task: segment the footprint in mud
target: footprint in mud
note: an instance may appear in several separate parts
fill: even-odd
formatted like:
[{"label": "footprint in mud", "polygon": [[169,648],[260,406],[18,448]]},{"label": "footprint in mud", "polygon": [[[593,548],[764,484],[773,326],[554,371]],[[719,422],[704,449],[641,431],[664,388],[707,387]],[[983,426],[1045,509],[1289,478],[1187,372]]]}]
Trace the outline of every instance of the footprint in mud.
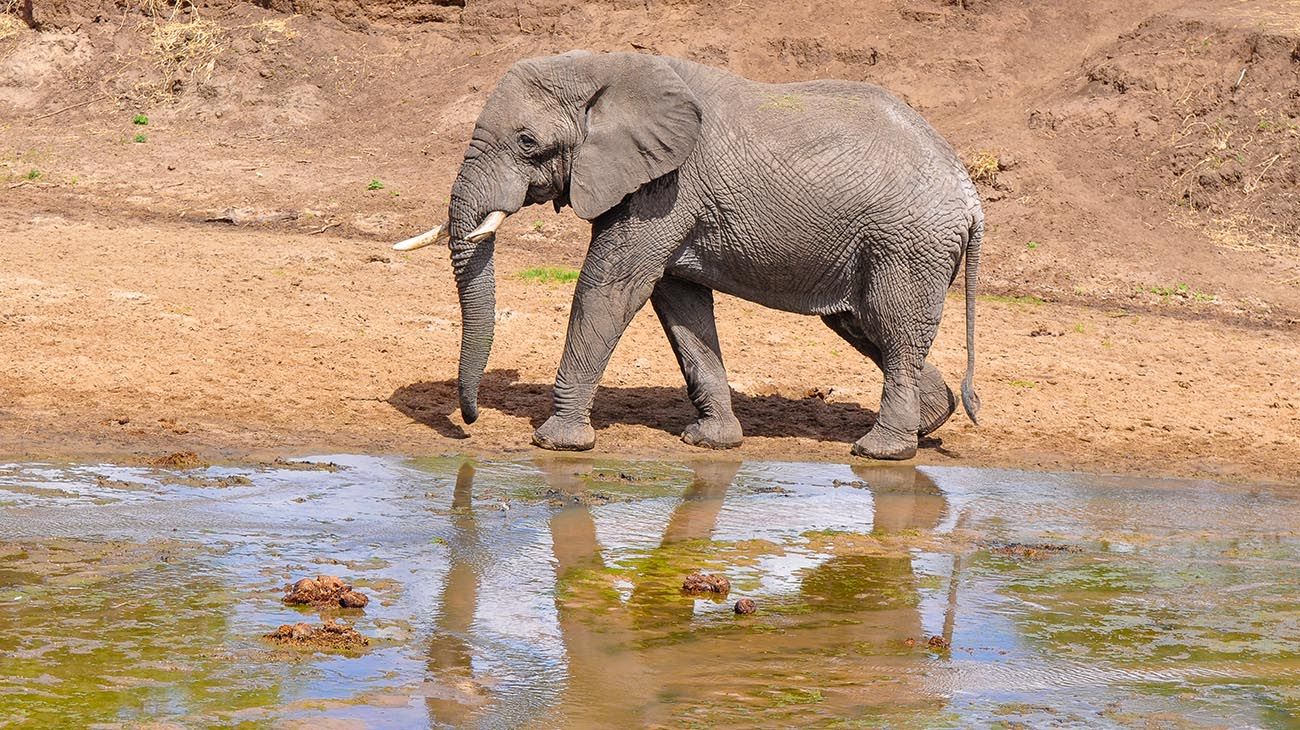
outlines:
[{"label": "footprint in mud", "polygon": [[357,651],[369,645],[369,639],[358,632],[350,625],[339,623],[332,619],[326,619],[319,627],[303,622],[281,625],[273,632],[265,634],[263,638],[277,645],[297,648],[326,650]]},{"label": "footprint in mud", "polygon": [[292,605],[310,605],[319,608],[333,607],[352,608],[364,608],[369,602],[368,596],[353,589],[354,588],[337,577],[322,574],[314,578],[303,578],[285,587],[284,603]]}]

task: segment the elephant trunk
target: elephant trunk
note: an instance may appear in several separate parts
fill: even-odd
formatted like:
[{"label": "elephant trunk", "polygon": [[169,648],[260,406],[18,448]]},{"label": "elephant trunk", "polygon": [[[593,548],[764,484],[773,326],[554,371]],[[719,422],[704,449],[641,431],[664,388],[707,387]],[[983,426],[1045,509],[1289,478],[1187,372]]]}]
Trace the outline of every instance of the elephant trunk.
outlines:
[{"label": "elephant trunk", "polygon": [[478,391],[494,338],[495,308],[494,239],[490,238],[476,243],[453,239],[451,256],[460,302],[462,327],[458,379],[459,403],[463,419],[468,424],[478,420]]},{"label": "elephant trunk", "polygon": [[503,190],[500,178],[485,174],[484,166],[467,161],[452,188],[448,225],[452,265],[458,291],[461,314],[461,344],[458,375],[459,404],[463,419],[468,425],[478,419],[478,392],[494,338],[495,318],[495,276],[494,267],[495,231],[508,214],[519,209],[525,191]]}]

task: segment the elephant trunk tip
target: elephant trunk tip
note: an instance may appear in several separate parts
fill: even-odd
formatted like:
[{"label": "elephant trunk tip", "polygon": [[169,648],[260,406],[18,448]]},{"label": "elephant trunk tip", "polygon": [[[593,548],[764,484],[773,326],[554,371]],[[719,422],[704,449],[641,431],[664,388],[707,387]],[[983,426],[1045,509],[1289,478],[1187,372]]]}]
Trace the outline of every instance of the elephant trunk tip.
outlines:
[{"label": "elephant trunk tip", "polygon": [[476,399],[471,400],[461,399],[460,409],[463,420],[467,425],[475,423],[479,417],[479,412]]}]

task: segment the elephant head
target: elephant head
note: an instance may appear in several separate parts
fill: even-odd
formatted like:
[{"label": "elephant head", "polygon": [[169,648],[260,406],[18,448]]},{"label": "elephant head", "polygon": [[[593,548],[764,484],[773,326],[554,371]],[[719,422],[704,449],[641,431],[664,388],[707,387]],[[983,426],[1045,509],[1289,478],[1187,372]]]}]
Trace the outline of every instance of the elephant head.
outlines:
[{"label": "elephant head", "polygon": [[582,219],[595,220],[645,184],[678,168],[692,151],[699,135],[701,112],[695,96],[669,64],[659,57],[624,53],[599,55],[576,51],[558,56],[523,60],[513,65],[490,95],[478,119],[451,193],[447,225],[395,246],[406,251],[447,235],[462,313],[462,335],[459,368],[459,399],[463,419],[470,424],[477,419],[477,392],[493,340],[495,297],[494,260],[495,232],[505,218],[526,205],[552,202],[558,212],[567,203]]}]

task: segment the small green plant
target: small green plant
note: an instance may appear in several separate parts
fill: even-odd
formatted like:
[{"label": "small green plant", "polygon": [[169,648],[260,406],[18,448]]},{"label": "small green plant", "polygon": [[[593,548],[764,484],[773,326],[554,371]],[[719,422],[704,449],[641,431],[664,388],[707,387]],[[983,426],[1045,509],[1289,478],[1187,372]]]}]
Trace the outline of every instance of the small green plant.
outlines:
[{"label": "small green plant", "polygon": [[520,278],[529,281],[541,283],[565,283],[575,281],[579,276],[579,271],[571,269],[558,267],[537,267],[520,272]]},{"label": "small green plant", "polygon": [[1025,389],[1030,389],[1035,388],[1037,384],[1034,381],[1021,379],[1012,379],[1008,384],[1014,387]]},{"label": "small green plant", "polygon": [[147,135],[141,133],[134,135],[133,142],[140,144],[147,142]]},{"label": "small green plant", "polygon": [[24,176],[26,180],[34,181],[39,179],[42,175],[41,171],[35,168],[31,168]]},{"label": "small green plant", "polygon": [[1085,334],[1085,326],[1081,323],[1075,323],[1073,328],[1074,332],[1081,334]]},{"label": "small green plant", "polygon": [[367,190],[373,191],[382,190],[385,188],[385,184],[381,181],[377,179],[372,179],[367,185]]},{"label": "small green plant", "polygon": [[1147,287],[1146,291],[1159,296],[1163,299],[1174,297],[1196,301],[1213,301],[1217,298],[1213,295],[1193,290],[1186,283],[1177,283],[1172,286],[1155,286]]},{"label": "small green plant", "polygon": [[1026,245],[1028,250],[1036,250],[1040,244],[1036,241],[1029,241]]},{"label": "small green plant", "polygon": [[133,124],[140,126],[146,126],[149,124],[149,120],[147,116],[143,114],[136,114],[133,118]]},{"label": "small green plant", "polygon": [[536,221],[532,223],[532,230],[539,233],[543,231],[544,227],[544,223],[540,221]]}]

